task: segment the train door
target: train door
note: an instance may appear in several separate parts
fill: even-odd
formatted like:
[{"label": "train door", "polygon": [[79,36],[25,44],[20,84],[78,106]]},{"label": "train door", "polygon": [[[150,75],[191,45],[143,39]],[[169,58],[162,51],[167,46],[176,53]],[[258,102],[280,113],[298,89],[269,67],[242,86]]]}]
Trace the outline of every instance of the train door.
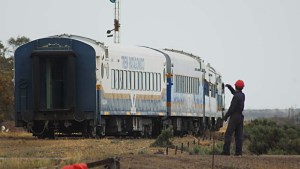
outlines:
[{"label": "train door", "polygon": [[52,55],[46,55],[48,56],[40,55],[34,55],[33,58],[33,81],[34,103],[35,111],[44,110],[65,109],[69,109],[74,108],[75,104],[76,95],[75,80],[76,76],[75,65],[75,57],[71,55],[70,56]]}]

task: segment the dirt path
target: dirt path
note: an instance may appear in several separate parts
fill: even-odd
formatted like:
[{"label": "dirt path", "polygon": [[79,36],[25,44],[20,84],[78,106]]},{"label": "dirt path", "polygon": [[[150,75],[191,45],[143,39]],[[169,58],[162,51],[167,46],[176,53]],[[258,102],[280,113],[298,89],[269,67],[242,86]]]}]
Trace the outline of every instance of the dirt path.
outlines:
[{"label": "dirt path", "polygon": [[[212,169],[212,156],[186,155],[180,156],[152,155],[128,155],[121,158],[121,168],[128,169],[138,169],[142,168],[147,169],[156,169],[160,168],[165,169],[183,169],[181,168],[190,169],[197,168],[208,169]],[[214,168],[219,169],[298,169],[300,166],[300,156],[245,156],[241,157],[229,156],[215,156],[215,162]]]}]

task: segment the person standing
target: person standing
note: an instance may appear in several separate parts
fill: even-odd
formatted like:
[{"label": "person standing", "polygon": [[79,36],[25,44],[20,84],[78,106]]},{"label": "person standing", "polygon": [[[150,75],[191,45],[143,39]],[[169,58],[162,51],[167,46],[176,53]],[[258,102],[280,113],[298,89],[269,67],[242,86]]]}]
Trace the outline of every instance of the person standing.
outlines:
[{"label": "person standing", "polygon": [[235,154],[233,155],[240,156],[242,155],[243,135],[243,128],[244,118],[243,111],[244,109],[245,95],[242,91],[244,87],[244,82],[241,80],[237,80],[235,84],[235,90],[231,85],[227,84],[225,85],[230,91],[233,95],[233,97],[229,108],[223,119],[225,120],[223,121],[227,121],[228,118],[230,118],[228,124],[225,134],[225,136],[222,155],[230,155],[230,147],[232,134],[235,133]]}]

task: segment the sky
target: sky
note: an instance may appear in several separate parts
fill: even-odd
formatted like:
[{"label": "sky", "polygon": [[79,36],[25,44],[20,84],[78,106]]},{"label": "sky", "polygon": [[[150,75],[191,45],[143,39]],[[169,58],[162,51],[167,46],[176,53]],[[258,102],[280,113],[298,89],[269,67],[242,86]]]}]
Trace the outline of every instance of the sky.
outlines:
[{"label": "sky", "polygon": [[[281,109],[293,107],[300,107],[300,6],[300,0],[162,0],[126,0],[121,0],[120,21],[121,25],[120,42],[124,44],[143,45],[160,49],[165,48],[170,48],[187,51],[199,56],[210,64],[222,74],[224,82],[234,85],[236,80],[241,79],[245,82],[244,92],[246,96],[245,109]],[[32,40],[49,36],[66,33],[88,37],[106,43],[113,43],[113,38],[107,38],[106,31],[113,28],[114,10],[114,4],[107,0],[0,0],[0,41],[5,44],[10,37],[25,36]],[[226,108],[229,107],[232,96],[226,91]]]}]

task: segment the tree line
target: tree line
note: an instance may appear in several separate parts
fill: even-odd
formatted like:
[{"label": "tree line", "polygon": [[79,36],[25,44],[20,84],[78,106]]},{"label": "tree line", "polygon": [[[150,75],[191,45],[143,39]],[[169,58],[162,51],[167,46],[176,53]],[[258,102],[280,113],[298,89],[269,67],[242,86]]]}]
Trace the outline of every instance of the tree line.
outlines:
[{"label": "tree line", "polygon": [[16,48],[30,41],[29,37],[21,36],[15,37],[17,38],[12,37],[7,41],[7,45],[6,45],[0,41],[0,122],[7,120],[13,120],[14,118],[14,80],[13,82],[14,76],[14,52]]}]

